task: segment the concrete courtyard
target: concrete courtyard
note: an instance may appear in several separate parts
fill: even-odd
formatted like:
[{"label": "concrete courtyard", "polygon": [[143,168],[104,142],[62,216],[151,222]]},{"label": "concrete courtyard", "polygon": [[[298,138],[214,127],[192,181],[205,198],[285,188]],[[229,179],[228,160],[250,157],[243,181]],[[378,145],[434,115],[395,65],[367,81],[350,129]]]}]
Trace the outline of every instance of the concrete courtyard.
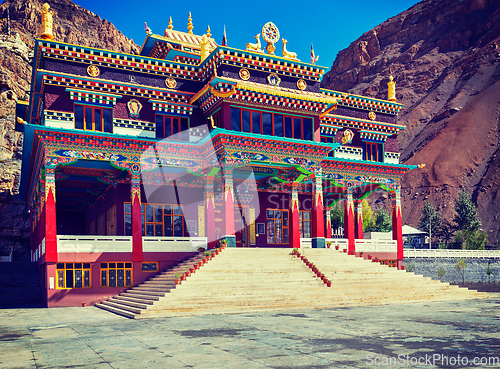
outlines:
[{"label": "concrete courtyard", "polygon": [[276,369],[293,368],[311,369],[388,367],[449,368],[500,367],[500,302],[499,295],[489,299],[433,303],[257,313],[132,320],[92,307],[39,309],[0,309],[0,368],[232,368],[272,368]]}]

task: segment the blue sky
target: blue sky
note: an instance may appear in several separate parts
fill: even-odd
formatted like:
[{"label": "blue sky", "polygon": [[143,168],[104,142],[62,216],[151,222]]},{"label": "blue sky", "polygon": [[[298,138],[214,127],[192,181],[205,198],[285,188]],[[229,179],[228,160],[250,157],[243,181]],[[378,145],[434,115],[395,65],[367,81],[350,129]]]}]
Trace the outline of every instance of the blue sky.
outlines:
[{"label": "blue sky", "polygon": [[[171,15],[175,30],[187,32],[188,12],[192,13],[194,33],[201,35],[205,33],[208,25],[216,42],[221,43],[224,25],[226,26],[228,46],[243,49],[248,42],[255,42],[254,36],[260,32],[263,25],[271,20],[278,28],[281,38],[288,40],[287,49],[298,54],[298,58],[305,62],[310,62],[310,47],[313,42],[315,54],[319,56],[318,65],[330,67],[339,51],[348,47],[350,43],[372,28],[407,9],[418,2],[417,0],[352,0],[348,1],[330,0],[301,0],[248,1],[232,0],[193,1],[149,0],[72,0],[77,4],[91,11],[114,24],[121,32],[141,46],[145,38],[144,21],[152,29],[153,33],[162,35]],[[281,56],[282,41],[277,44],[276,55]]]}]

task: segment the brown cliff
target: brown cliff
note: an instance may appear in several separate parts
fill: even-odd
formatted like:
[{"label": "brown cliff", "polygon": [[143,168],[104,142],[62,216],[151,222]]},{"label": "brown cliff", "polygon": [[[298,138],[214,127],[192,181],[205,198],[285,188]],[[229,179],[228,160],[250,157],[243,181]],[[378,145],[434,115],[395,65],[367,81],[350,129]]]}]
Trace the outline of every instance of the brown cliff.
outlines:
[{"label": "brown cliff", "polygon": [[484,229],[488,231],[490,245],[497,243],[500,224],[499,164],[500,72],[500,0],[467,0],[463,1],[441,0],[424,0],[366,33],[339,54],[323,81],[322,87],[380,98],[387,98],[387,83],[389,75],[395,75],[398,102],[405,104],[398,121],[407,127],[400,136],[401,161],[410,164],[426,163],[426,168],[410,171],[403,180],[404,223],[417,226],[423,201],[431,200],[448,220],[453,216],[453,204],[461,187],[473,194]]},{"label": "brown cliff", "polygon": [[94,47],[129,53],[137,52],[138,46],[122,34],[109,22],[68,0],[41,1],[37,0],[6,0],[0,6],[0,20],[10,15],[10,26],[12,35],[0,34],[0,253],[8,253],[11,247],[19,254],[28,249],[29,235],[29,224],[24,204],[18,198],[23,138],[21,134],[14,131],[14,119],[16,99],[28,98],[31,77],[31,60],[35,37],[38,37],[41,20],[41,8],[46,1],[54,12],[54,36],[57,41]]}]

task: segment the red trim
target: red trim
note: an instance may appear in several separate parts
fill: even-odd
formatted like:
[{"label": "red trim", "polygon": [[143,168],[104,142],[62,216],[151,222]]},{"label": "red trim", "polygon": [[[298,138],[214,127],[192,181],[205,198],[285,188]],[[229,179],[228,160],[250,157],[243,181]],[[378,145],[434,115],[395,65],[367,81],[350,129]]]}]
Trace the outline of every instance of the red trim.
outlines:
[{"label": "red trim", "polygon": [[207,247],[211,249],[216,247],[216,234],[215,227],[216,229],[215,222],[215,206],[212,198],[207,198],[205,193],[205,212],[206,234],[208,243]]},{"label": "red trim", "polygon": [[347,199],[345,200],[344,215],[344,238],[348,238],[348,250],[349,254],[355,253],[355,240],[354,217],[354,204],[352,200]]},{"label": "red trim", "polygon": [[289,234],[290,241],[289,246],[292,248],[300,248],[300,227],[299,214],[298,201],[294,204],[297,206],[294,206],[293,195],[293,191],[297,191],[296,187],[292,185],[293,186],[292,191],[290,202],[289,227],[290,227]]},{"label": "red trim", "polygon": [[142,231],[141,208],[141,202],[137,193],[132,200],[132,243],[133,257],[133,261],[143,261],[142,236]]},{"label": "red trim", "polygon": [[[321,237],[325,237],[324,226],[325,228],[324,215],[324,210],[322,196],[316,196],[316,186],[313,186],[314,189],[312,194],[313,198],[312,222],[312,237],[315,238]],[[318,191],[322,193],[322,190]]]},{"label": "red trim", "polygon": [[56,209],[54,196],[52,192],[52,188],[49,188],[49,190],[46,201],[43,214],[45,219],[44,223],[45,235],[45,262],[57,262],[57,232],[56,213]]},{"label": "red trim", "polygon": [[362,213],[361,208],[362,200],[358,200],[357,202],[356,200],[356,209],[355,214],[356,218],[355,227],[355,238],[358,239],[363,239],[363,226]]},{"label": "red trim", "polygon": [[402,223],[401,208],[397,205],[393,204],[392,215],[392,226],[393,240],[397,240],[397,260],[404,260],[403,247]]}]

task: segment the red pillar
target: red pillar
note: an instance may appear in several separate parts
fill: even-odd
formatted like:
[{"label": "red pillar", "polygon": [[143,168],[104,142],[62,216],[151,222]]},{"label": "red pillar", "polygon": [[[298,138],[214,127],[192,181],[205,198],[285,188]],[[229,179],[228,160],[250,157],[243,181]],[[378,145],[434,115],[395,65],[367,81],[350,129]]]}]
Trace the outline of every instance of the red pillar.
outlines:
[{"label": "red pillar", "polygon": [[299,211],[298,188],[298,183],[292,183],[292,187],[290,203],[290,209],[289,214],[290,212],[289,225],[290,228],[289,233],[290,241],[289,246],[292,248],[300,248],[300,234]]},{"label": "red pillar", "polygon": [[397,252],[398,268],[400,268],[402,264],[404,258],[403,247],[402,222],[401,201],[399,189],[392,194],[392,226],[393,240],[397,240]]},{"label": "red pillar", "polygon": [[332,236],[331,217],[331,209],[327,207],[325,210],[326,216],[326,238],[331,238]]},{"label": "red pillar", "polygon": [[344,209],[344,236],[348,241],[348,254],[355,254],[355,244],[354,209],[354,205],[352,189],[348,189],[345,191],[345,195],[344,202],[345,202]]},{"label": "red pillar", "polygon": [[355,201],[355,238],[358,239],[363,239],[363,231],[362,210],[362,200],[359,199]]},{"label": "red pillar", "polygon": [[142,235],[141,202],[140,174],[132,173],[131,186],[132,222],[132,255],[133,261],[143,261]]},{"label": "red pillar", "polygon": [[312,221],[312,248],[326,248],[325,242],[324,221],[323,192],[322,189],[322,175],[321,170],[315,170],[313,185],[313,192],[312,194],[313,198]]},{"label": "red pillar", "polygon": [[57,230],[56,215],[55,192],[55,167],[51,167],[45,166],[45,204],[42,215],[43,217],[43,229],[45,240],[45,262],[57,262]]},{"label": "red pillar", "polygon": [[215,214],[214,191],[214,177],[207,177],[206,179],[204,196],[205,202],[205,220],[207,243],[207,248],[215,248],[217,243],[215,228]]},{"label": "red pillar", "polygon": [[236,247],[236,242],[234,222],[234,200],[233,177],[232,168],[224,168],[223,179],[224,185],[223,204],[223,214],[224,224],[223,237],[227,242],[227,247]]}]

